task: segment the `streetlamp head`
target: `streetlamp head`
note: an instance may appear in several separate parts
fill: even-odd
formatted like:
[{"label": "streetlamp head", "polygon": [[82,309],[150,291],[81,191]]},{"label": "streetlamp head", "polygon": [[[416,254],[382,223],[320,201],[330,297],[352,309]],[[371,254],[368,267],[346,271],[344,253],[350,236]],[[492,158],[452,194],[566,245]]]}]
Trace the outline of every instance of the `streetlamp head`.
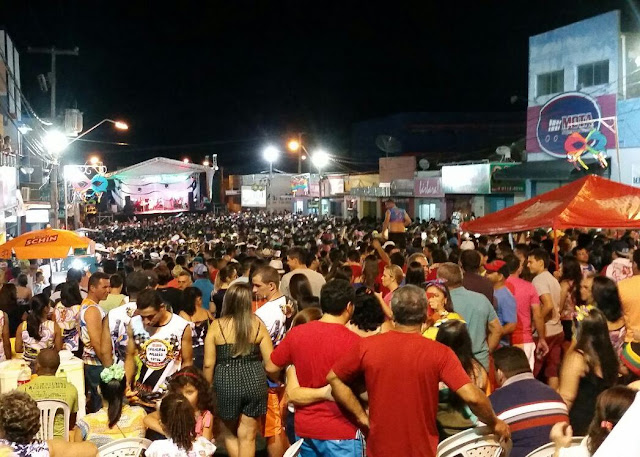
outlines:
[{"label": "streetlamp head", "polygon": [[184,158],[183,161],[183,163],[187,164],[191,162],[190,161],[188,158]]},{"label": "streetlamp head", "polygon": [[93,156],[90,158],[90,162],[92,165],[96,165],[99,164],[100,160],[99,157],[95,156]]},{"label": "streetlamp head", "polygon": [[300,144],[298,140],[293,139],[289,141],[287,145],[288,149],[293,152],[297,152],[300,148],[301,145]]},{"label": "streetlamp head", "polygon": [[128,124],[124,122],[120,121],[117,121],[113,123],[117,129],[124,130],[128,130],[129,128]]},{"label": "streetlamp head", "polygon": [[311,160],[314,166],[321,170],[327,166],[330,160],[330,156],[326,151],[322,150],[316,150],[311,156]]},{"label": "streetlamp head", "polygon": [[277,161],[279,155],[279,151],[276,147],[272,146],[268,146],[264,149],[263,153],[263,156],[266,161],[270,163]]},{"label": "streetlamp head", "polygon": [[67,137],[61,132],[57,130],[51,130],[46,133],[43,139],[43,143],[48,152],[52,154],[59,154],[63,152],[69,144]]}]

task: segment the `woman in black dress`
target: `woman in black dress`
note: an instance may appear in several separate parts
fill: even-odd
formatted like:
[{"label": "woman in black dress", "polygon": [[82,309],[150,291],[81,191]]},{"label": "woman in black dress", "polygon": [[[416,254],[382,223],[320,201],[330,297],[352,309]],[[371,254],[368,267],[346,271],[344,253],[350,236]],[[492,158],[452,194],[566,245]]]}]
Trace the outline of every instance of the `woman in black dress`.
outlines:
[{"label": "woman in black dress", "polygon": [[619,360],[610,341],[606,319],[603,313],[597,309],[591,309],[585,314],[579,315],[579,324],[576,343],[574,347],[566,356],[561,369],[559,391],[568,408],[570,421],[575,436],[583,436],[587,434],[589,425],[594,415],[597,397],[602,392],[616,383],[618,376]]},{"label": "woman in black dress", "polygon": [[225,433],[225,446],[230,456],[249,455],[255,452],[255,439],[258,429],[258,419],[267,412],[267,378],[261,361],[269,359],[273,348],[270,335],[261,320],[252,313],[252,291],[247,284],[233,284],[227,291],[224,298],[221,317],[212,323],[206,336],[205,345],[204,374],[208,381],[213,383],[217,398],[217,413],[228,433]]}]

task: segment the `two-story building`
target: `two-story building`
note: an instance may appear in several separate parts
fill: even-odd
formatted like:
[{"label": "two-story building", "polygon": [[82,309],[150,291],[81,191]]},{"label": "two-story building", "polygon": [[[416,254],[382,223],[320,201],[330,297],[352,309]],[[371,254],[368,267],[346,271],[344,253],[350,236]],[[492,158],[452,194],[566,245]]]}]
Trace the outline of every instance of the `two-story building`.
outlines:
[{"label": "two-story building", "polygon": [[530,37],[526,153],[526,163],[499,171],[495,176],[505,181],[525,181],[527,198],[556,188],[585,174],[598,174],[619,182],[640,186],[640,92],[640,34],[629,34],[620,32],[620,11],[614,11]]}]

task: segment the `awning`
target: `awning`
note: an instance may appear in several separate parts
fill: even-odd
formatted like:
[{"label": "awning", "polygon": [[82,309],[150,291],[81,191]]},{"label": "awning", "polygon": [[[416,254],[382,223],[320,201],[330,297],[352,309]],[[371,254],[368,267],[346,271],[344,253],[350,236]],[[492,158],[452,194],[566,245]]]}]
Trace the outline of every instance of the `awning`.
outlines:
[{"label": "awning", "polygon": [[472,221],[463,223],[462,230],[482,234],[497,234],[521,231],[547,227],[558,229],[577,228],[590,228],[635,229],[640,228],[640,188],[629,186],[591,175],[520,203]]},{"label": "awning", "polygon": [[610,174],[610,167],[602,168],[596,160],[584,160],[585,164],[589,167],[589,170],[580,169],[576,169],[574,165],[564,160],[554,160],[552,161],[537,161],[525,162],[521,164],[502,168],[494,173],[493,178],[498,181],[520,181],[528,179],[536,181],[573,181],[589,175],[596,175],[609,178]]}]

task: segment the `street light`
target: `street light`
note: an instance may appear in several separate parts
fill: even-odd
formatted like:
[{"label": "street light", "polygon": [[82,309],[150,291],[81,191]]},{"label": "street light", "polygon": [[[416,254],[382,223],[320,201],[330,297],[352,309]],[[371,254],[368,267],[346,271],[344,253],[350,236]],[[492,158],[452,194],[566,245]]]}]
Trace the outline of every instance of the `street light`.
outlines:
[{"label": "street light", "polygon": [[57,155],[63,152],[69,144],[68,138],[59,130],[49,130],[45,135],[43,139],[43,143],[45,147],[50,154]]},{"label": "street light", "polygon": [[128,130],[129,128],[128,124],[122,121],[117,121],[110,119],[104,119],[92,127],[76,137],[72,139],[69,143],[70,144],[80,139],[98,127],[106,122],[113,123],[116,129],[123,130]]},{"label": "street light", "polygon": [[100,158],[97,156],[92,156],[89,160],[90,164],[96,166],[94,165],[98,165],[100,162]]},{"label": "street light", "polygon": [[303,133],[298,133],[297,139],[295,138],[288,141],[287,145],[288,149],[292,152],[297,153],[298,159],[298,174],[302,173],[301,172],[301,161],[306,159],[303,155],[303,150],[308,156],[308,152],[303,144],[302,139]]},{"label": "street light", "polygon": [[184,158],[183,161],[183,163],[187,164],[191,162],[190,161],[189,158]]},{"label": "street light", "polygon": [[326,151],[322,150],[316,150],[311,156],[311,160],[314,166],[318,168],[319,174],[319,216],[322,216],[322,169],[326,167],[330,160],[330,155]]},{"label": "street light", "polygon": [[271,212],[271,207],[272,193],[271,184],[273,176],[273,162],[277,161],[279,156],[280,152],[275,146],[269,145],[263,151],[263,157],[269,164],[269,173],[268,190],[269,202],[268,207],[268,211]]}]

